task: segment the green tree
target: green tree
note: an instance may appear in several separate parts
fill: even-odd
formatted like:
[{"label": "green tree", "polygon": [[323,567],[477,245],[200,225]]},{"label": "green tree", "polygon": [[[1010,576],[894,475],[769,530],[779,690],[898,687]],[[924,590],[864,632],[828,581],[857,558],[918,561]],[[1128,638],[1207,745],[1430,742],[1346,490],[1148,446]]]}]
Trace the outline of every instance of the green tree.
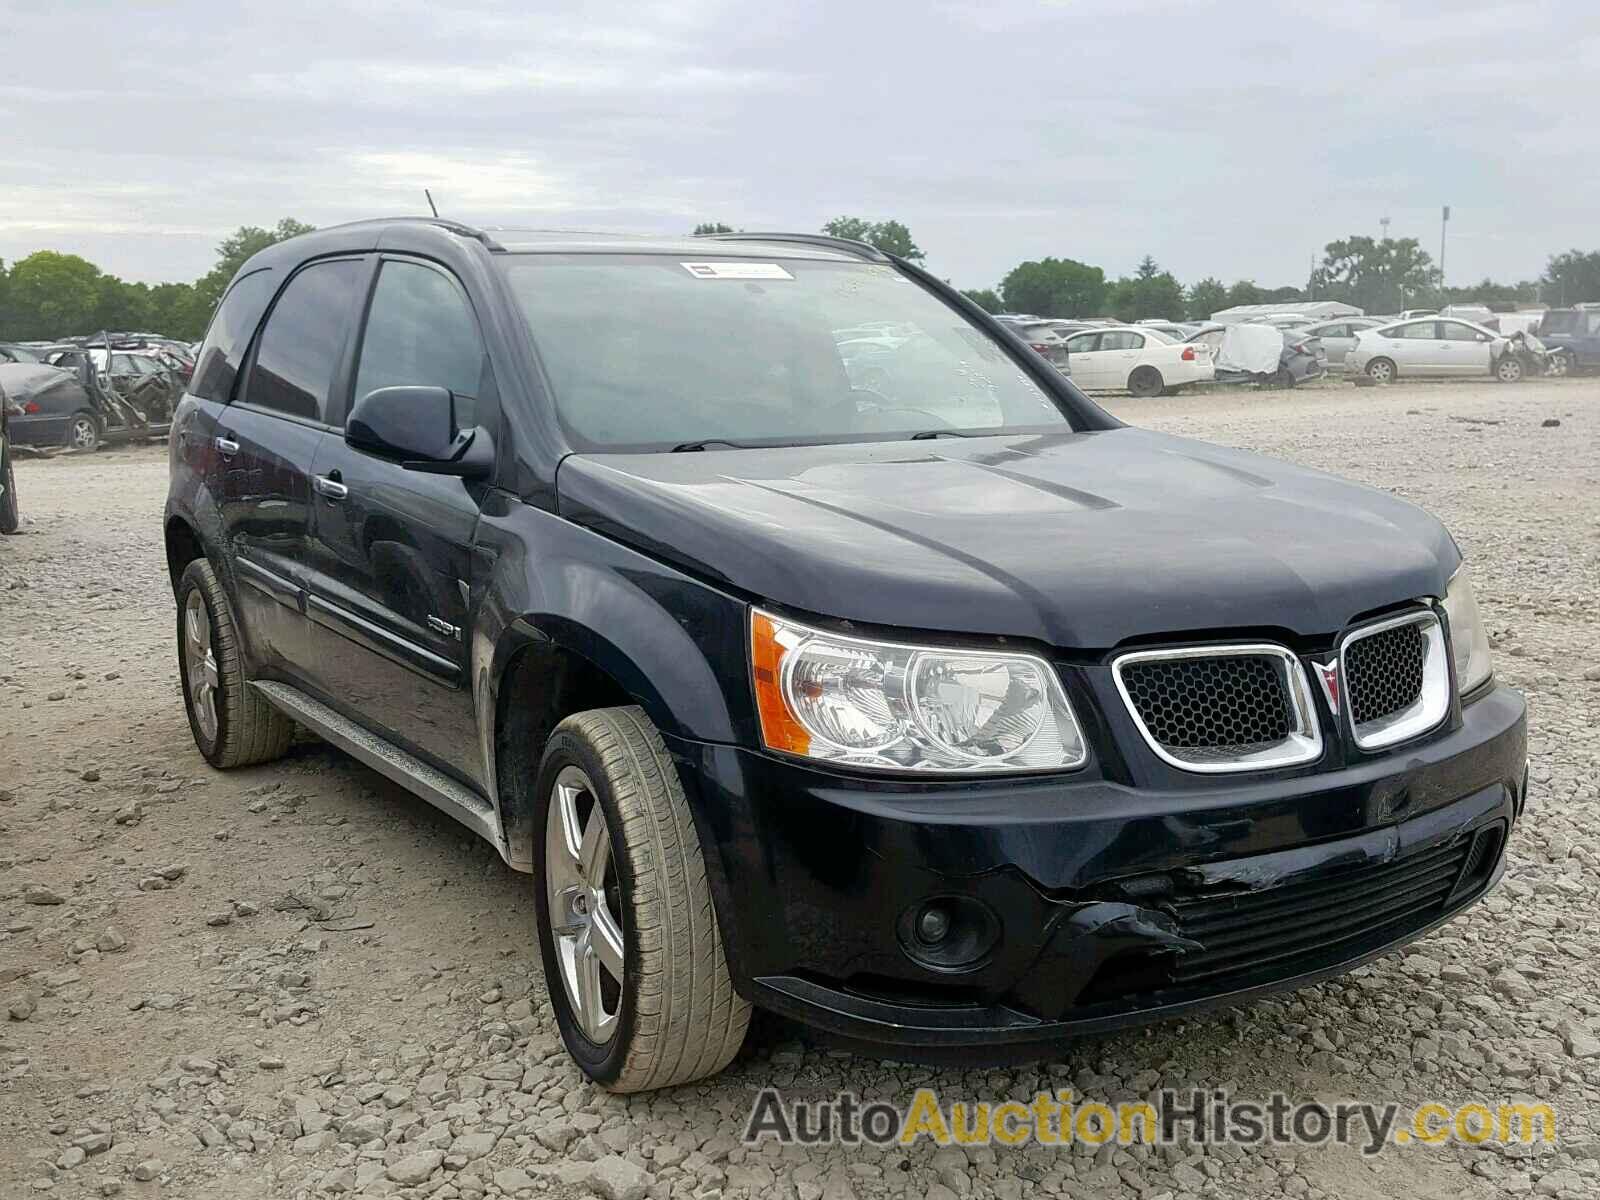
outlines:
[{"label": "green tree", "polygon": [[1012,269],[1000,283],[999,291],[1006,310],[1059,318],[1101,315],[1106,304],[1107,286],[1102,269],[1072,260],[1049,257],[1042,260],[1024,262]]},{"label": "green tree", "polygon": [[693,230],[693,236],[701,236],[732,233],[736,231],[730,226],[721,222],[703,222],[696,225]]},{"label": "green tree", "polygon": [[1170,272],[1163,271],[1153,258],[1147,255],[1142,259],[1133,276],[1120,279],[1111,287],[1110,301],[1113,312],[1121,321],[1130,322],[1147,318],[1162,318],[1173,319],[1184,311],[1184,292],[1182,286]]},{"label": "green tree", "polygon": [[21,340],[39,339],[91,332],[100,300],[102,275],[95,265],[78,256],[49,251],[39,251],[17,262],[8,273],[8,302],[13,316],[7,327],[7,336]]},{"label": "green tree", "polygon": [[1478,284],[1460,287],[1446,287],[1445,300],[1449,303],[1472,303],[1483,304],[1495,311],[1515,311],[1520,304],[1531,303],[1538,299],[1538,285],[1532,281],[1525,281],[1515,284],[1500,283],[1484,277]]},{"label": "green tree", "polygon": [[315,227],[291,218],[282,218],[272,230],[251,226],[242,226],[217,246],[218,261],[214,268],[194,285],[206,310],[207,319],[239,268],[254,254],[267,247],[297,235],[314,231]]},{"label": "green tree", "polygon": [[1559,306],[1600,301],[1600,251],[1584,252],[1575,249],[1550,257],[1542,279],[1544,302]]},{"label": "green tree", "polygon": [[1266,303],[1264,290],[1257,286],[1252,280],[1239,280],[1228,288],[1225,307]]},{"label": "green tree", "polygon": [[1003,311],[1001,297],[993,288],[979,288],[977,289],[963,289],[962,294],[987,312],[992,313]]},{"label": "green tree", "polygon": [[1228,289],[1221,281],[1213,277],[1207,277],[1190,286],[1187,294],[1185,311],[1189,320],[1207,321],[1213,313],[1227,307]]},{"label": "green tree", "polygon": [[925,253],[915,242],[907,226],[895,220],[872,222],[863,218],[842,216],[827,222],[820,231],[830,236],[865,242],[885,252],[910,261],[919,262],[925,258]]},{"label": "green tree", "polygon": [[1355,235],[1348,238],[1327,243],[1323,262],[1312,275],[1311,285],[1318,297],[1346,302],[1370,312],[1398,311],[1423,298],[1431,298],[1438,285],[1438,274],[1429,256],[1414,238],[1376,240],[1367,236]]}]

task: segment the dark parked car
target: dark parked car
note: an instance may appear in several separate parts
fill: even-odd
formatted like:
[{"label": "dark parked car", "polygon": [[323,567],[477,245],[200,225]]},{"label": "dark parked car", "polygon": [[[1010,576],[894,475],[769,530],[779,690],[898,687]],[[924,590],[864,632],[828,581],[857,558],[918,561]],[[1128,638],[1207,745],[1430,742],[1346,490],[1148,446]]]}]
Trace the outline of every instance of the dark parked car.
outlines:
[{"label": "dark parked car", "polygon": [[0,365],[0,383],[18,409],[12,420],[12,437],[17,444],[46,447],[63,446],[92,451],[100,444],[104,423],[96,402],[77,375],[68,369],[43,364],[20,363]]},{"label": "dark parked car", "polygon": [[1551,375],[1564,375],[1600,368],[1600,305],[1585,305],[1574,308],[1548,310],[1540,323],[1538,336],[1548,352],[1548,370]]},{"label": "dark parked car", "polygon": [[[565,1044],[588,1076],[626,1092],[714,1073],[737,1053],[754,1005],[902,1055],[1047,1051],[1069,1037],[1324,979],[1455,917],[1496,883],[1527,791],[1524,701],[1497,681],[1459,550],[1440,522],[1394,495],[1247,453],[1125,427],[930,273],[856,242],[778,233],[663,239],[479,231],[443,222],[386,220],[327,229],[278,244],[246,262],[218,308],[172,432],[165,531],[183,695],[197,747],[218,768],[280,756],[301,724],[476,830],[531,881],[544,974]],[[853,390],[833,333],[877,321],[915,329],[922,390],[901,402]]]}]

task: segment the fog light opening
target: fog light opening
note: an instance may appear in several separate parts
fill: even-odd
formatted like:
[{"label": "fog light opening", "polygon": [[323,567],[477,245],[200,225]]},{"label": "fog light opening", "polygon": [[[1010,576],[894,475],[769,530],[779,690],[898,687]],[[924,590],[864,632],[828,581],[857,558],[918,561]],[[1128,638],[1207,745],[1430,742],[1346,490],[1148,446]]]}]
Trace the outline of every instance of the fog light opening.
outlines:
[{"label": "fog light opening", "polygon": [[903,910],[896,921],[897,934],[903,953],[920,967],[940,972],[961,972],[973,970],[983,965],[1001,939],[1001,926],[998,918],[987,905],[973,897],[957,895],[942,895],[923,899]]}]

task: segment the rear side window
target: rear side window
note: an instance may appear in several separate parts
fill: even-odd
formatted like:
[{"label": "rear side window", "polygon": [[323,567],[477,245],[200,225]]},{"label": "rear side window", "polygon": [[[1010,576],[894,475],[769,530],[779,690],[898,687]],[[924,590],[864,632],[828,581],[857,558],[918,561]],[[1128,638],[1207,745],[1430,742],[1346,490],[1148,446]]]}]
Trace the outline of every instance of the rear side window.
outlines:
[{"label": "rear side window", "polygon": [[269,269],[261,269],[238,279],[225,296],[212,320],[198,358],[190,390],[196,396],[226,404],[231,398],[236,377],[249,342],[272,295],[276,275]]},{"label": "rear side window", "polygon": [[458,423],[465,427],[476,423],[470,399],[479,395],[484,353],[478,327],[465,295],[456,282],[438,270],[415,263],[393,260],[383,263],[370,307],[357,370],[354,397],[358,400],[374,390],[392,386],[437,386],[447,388],[461,400],[456,409]]},{"label": "rear side window", "polygon": [[274,306],[263,331],[243,397],[250,404],[304,419],[324,421],[327,417],[329,392],[349,331],[365,264],[358,260],[345,259],[310,264],[292,278]]}]

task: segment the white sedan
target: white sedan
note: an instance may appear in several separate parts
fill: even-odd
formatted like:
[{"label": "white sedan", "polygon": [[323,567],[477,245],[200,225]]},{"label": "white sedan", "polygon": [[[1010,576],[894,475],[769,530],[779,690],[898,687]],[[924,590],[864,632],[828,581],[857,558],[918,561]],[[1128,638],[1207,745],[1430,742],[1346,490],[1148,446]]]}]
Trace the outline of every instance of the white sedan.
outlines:
[{"label": "white sedan", "polygon": [[1066,339],[1072,381],[1085,390],[1106,390],[1125,389],[1136,396],[1151,397],[1195,383],[1212,381],[1214,375],[1211,348],[1204,343],[1177,343],[1161,333],[1146,328],[1112,327],[1077,332]]},{"label": "white sedan", "polygon": [[1399,377],[1489,376],[1499,359],[1503,338],[1481,326],[1460,319],[1428,318],[1403,321],[1360,332],[1345,359],[1346,376],[1363,372],[1372,382],[1387,383]]}]

